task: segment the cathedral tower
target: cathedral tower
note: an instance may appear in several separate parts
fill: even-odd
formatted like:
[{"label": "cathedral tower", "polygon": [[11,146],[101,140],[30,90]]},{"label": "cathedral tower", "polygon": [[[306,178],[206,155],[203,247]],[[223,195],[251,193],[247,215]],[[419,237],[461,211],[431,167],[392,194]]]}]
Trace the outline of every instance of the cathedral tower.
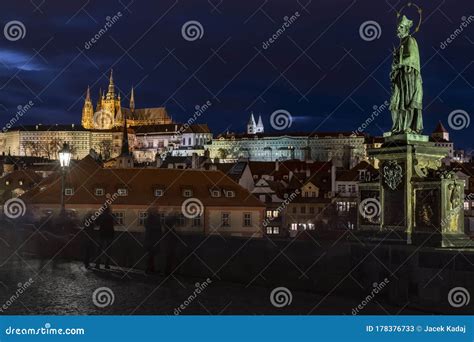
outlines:
[{"label": "cathedral tower", "polygon": [[247,134],[255,134],[256,132],[256,124],[253,112],[252,112],[247,125]]},{"label": "cathedral tower", "polygon": [[263,122],[261,116],[262,115],[259,115],[258,120],[256,127],[255,133],[264,133],[264,127]]},{"label": "cathedral tower", "polygon": [[82,119],[81,123],[84,128],[89,129],[93,128],[93,118],[94,112],[92,103],[90,95],[90,88],[88,87],[86,92],[86,96],[82,112]]},{"label": "cathedral tower", "polygon": [[110,114],[114,120],[115,118],[115,114],[119,111],[121,107],[120,103],[120,99],[116,97],[115,92],[115,87],[113,77],[113,71],[111,70],[108,89],[105,99],[102,100],[102,107],[101,105],[102,110],[107,112],[109,116]]}]

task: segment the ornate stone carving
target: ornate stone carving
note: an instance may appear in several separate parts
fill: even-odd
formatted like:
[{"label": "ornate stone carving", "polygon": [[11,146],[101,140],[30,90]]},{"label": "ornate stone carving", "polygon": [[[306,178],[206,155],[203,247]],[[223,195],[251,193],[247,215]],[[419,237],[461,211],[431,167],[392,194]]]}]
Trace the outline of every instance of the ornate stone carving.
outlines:
[{"label": "ornate stone carving", "polygon": [[390,189],[395,190],[402,183],[403,177],[403,170],[401,166],[395,161],[389,161],[383,168],[383,174],[384,182],[388,185]]},{"label": "ornate stone carving", "polygon": [[417,176],[421,177],[425,177],[427,176],[430,169],[433,170],[437,170],[440,166],[441,168],[441,160],[429,158],[425,158],[419,157],[414,160],[414,169],[415,171]]}]

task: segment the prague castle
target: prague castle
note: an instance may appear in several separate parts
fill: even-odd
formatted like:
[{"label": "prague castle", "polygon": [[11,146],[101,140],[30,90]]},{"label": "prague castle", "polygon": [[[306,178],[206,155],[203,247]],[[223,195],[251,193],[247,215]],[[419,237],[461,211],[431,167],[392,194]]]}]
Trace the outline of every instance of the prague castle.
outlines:
[{"label": "prague castle", "polygon": [[82,113],[82,125],[85,129],[106,130],[116,127],[121,127],[123,124],[124,116],[126,116],[128,126],[139,126],[156,125],[171,124],[172,120],[168,115],[164,107],[150,108],[135,108],[135,97],[134,90],[132,87],[130,98],[129,108],[122,107],[120,94],[116,95],[113,74],[111,70],[107,94],[100,91],[95,111],[94,110],[89,87],[87,89],[85,101]]}]

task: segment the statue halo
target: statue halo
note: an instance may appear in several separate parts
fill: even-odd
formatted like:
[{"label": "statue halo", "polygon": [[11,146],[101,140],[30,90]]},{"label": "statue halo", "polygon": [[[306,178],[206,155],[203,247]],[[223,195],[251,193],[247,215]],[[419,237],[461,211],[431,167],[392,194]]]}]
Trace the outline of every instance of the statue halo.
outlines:
[{"label": "statue halo", "polygon": [[397,10],[397,19],[399,20],[402,15],[402,14],[406,7],[410,7],[412,6],[416,8],[418,13],[419,17],[418,23],[412,34],[413,34],[417,33],[420,29],[420,28],[422,21],[422,10],[417,4],[410,2],[409,2],[403,6],[398,12]]}]

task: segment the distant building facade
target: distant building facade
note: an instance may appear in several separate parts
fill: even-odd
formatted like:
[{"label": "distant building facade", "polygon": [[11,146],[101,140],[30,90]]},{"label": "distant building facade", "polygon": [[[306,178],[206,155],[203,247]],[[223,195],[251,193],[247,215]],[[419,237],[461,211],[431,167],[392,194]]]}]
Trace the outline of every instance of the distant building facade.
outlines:
[{"label": "distant building facade", "polygon": [[[151,207],[156,207],[162,217],[173,216],[177,219],[176,230],[180,232],[212,235],[258,237],[262,236],[262,224],[265,206],[246,190],[219,171],[190,170],[149,168],[145,169],[127,168],[103,168],[89,156],[70,169],[66,176],[65,187],[65,207],[70,217],[75,217],[81,222],[90,211],[97,211],[106,204],[111,208],[116,220],[116,231],[143,232],[147,211]],[[27,205],[31,216],[36,220],[44,220],[46,216],[59,212],[60,206],[58,199],[61,193],[61,184],[57,181],[52,181],[43,187],[36,186],[21,197]],[[87,177],[92,173],[95,177]]]},{"label": "distant building facade", "polygon": [[336,166],[349,168],[366,159],[365,135],[357,135],[341,132],[339,133],[264,133],[238,134],[228,133],[220,135],[212,140],[212,143],[207,146],[212,159],[217,158],[224,162],[232,162],[242,158],[246,158],[252,161],[269,161],[298,159],[304,161],[304,160],[327,161],[332,160]]}]

